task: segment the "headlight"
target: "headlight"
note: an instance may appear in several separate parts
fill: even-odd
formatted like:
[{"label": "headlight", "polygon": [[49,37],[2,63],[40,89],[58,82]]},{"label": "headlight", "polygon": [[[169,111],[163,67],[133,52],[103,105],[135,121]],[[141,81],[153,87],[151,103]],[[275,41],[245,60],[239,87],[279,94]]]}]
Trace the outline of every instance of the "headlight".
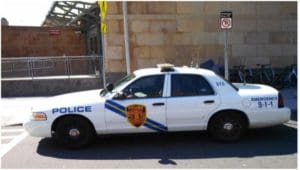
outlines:
[{"label": "headlight", "polygon": [[39,121],[46,120],[47,120],[47,117],[45,113],[41,112],[32,112],[32,119],[35,120]]}]

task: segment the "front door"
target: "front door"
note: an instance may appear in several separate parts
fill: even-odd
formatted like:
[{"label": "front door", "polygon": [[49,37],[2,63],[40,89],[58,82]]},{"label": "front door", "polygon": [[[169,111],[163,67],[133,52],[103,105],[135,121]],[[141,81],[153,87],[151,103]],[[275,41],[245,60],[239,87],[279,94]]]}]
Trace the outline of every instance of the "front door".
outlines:
[{"label": "front door", "polygon": [[105,106],[105,117],[106,121],[107,133],[125,133],[148,132],[160,132],[167,131],[166,122],[166,98],[163,97],[165,86],[164,88],[165,75],[161,74],[162,75],[156,75],[139,78],[122,90],[124,98],[121,99],[115,98],[106,101]]}]

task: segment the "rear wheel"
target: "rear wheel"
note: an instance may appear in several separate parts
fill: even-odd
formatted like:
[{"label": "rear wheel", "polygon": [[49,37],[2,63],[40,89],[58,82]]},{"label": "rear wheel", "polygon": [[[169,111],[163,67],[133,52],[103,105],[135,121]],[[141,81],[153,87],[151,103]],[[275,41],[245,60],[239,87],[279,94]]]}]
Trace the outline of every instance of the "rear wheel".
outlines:
[{"label": "rear wheel", "polygon": [[244,134],[247,128],[247,123],[243,116],[241,114],[234,112],[225,112],[217,115],[213,117],[209,123],[208,128],[208,130],[211,136],[215,139],[221,141],[228,142],[232,142],[237,140],[241,138]]},{"label": "rear wheel", "polygon": [[86,146],[92,142],[95,136],[95,134],[94,130],[92,126],[86,119],[79,117],[66,117],[58,121],[55,133],[55,137],[61,145],[71,148],[78,148]]}]

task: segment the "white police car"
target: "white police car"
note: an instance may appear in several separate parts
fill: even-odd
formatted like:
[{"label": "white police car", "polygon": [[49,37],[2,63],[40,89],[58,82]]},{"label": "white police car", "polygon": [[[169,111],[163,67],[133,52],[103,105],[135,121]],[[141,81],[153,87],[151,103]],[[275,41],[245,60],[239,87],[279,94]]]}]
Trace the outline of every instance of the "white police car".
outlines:
[{"label": "white police car", "polygon": [[25,128],[31,136],[46,137],[54,137],[62,144],[69,147],[80,147],[91,143],[95,136],[103,134],[126,133],[163,132],[183,131],[208,130],[211,136],[216,139],[223,141],[234,141],[242,137],[247,129],[265,127],[281,124],[289,120],[290,116],[290,109],[284,107],[283,100],[278,91],[271,87],[265,85],[253,84],[231,84],[213,72],[208,70],[184,67],[174,67],[171,65],[162,65],[156,68],[138,70],[122,79],[114,86],[110,84],[105,89],[80,92],[73,93],[52,97],[32,109],[32,115],[28,121],[24,124]]}]

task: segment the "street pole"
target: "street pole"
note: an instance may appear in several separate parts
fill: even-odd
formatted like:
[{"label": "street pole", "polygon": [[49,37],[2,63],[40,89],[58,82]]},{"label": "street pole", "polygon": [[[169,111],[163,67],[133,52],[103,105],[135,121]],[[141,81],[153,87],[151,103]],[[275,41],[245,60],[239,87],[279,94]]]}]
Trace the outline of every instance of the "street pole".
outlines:
[{"label": "street pole", "polygon": [[105,48],[106,50],[105,46],[106,48],[105,43],[105,35],[103,32],[102,37],[102,42],[103,46],[102,53],[102,71],[103,83],[103,87],[107,86],[106,85],[106,81],[105,66],[105,60],[106,52]]},{"label": "street pole", "polygon": [[129,43],[129,39],[128,22],[128,14],[127,5],[127,1],[123,1],[122,5],[123,9],[123,20],[124,26],[123,24],[124,28],[124,38],[125,50],[126,66],[127,75],[129,75],[131,71],[130,50],[129,52],[130,47]]},{"label": "street pole", "polygon": [[225,79],[229,81],[229,75],[228,60],[228,29],[225,29],[224,34],[225,34],[225,38],[224,51],[224,58],[225,74]]},{"label": "street pole", "polygon": [[102,56],[102,68],[103,85],[104,89],[106,86],[106,82],[105,65],[106,48],[105,36],[106,32],[107,32],[106,23],[105,24],[106,19],[107,3],[107,1],[98,1],[98,5],[100,9],[100,17],[101,21],[99,27],[100,25],[100,30],[102,34],[102,44],[103,46],[102,53],[103,51]]},{"label": "street pole", "polygon": [[232,27],[232,11],[221,11],[220,16],[220,25],[222,30],[223,28],[224,32],[224,59],[225,79],[229,81],[229,69],[228,62],[229,64],[228,53],[228,29],[231,29]]}]

